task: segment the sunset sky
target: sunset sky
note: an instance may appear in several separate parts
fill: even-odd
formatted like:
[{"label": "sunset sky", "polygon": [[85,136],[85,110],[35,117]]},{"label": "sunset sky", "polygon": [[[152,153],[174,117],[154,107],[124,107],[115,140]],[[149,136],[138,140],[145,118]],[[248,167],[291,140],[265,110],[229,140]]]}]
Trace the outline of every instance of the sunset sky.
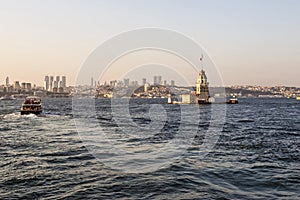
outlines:
[{"label": "sunset sky", "polygon": [[67,76],[69,85],[73,85],[78,72],[82,64],[93,50],[106,40],[117,34],[134,29],[146,27],[155,27],[175,30],[191,38],[202,45],[218,68],[225,85],[257,85],[270,86],[275,85],[300,86],[300,0],[221,0],[217,1],[199,0],[111,0],[88,1],[78,0],[71,1],[55,0],[32,1],[1,0],[0,8],[0,84],[4,84],[6,76],[10,77],[11,82],[15,80],[32,82],[42,86],[44,76],[50,74]]}]

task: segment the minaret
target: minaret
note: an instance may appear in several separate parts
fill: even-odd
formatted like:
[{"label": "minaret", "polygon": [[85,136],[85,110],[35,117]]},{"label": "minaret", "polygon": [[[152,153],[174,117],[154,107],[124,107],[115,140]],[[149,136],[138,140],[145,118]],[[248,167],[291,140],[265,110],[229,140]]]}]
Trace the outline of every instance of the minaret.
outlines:
[{"label": "minaret", "polygon": [[209,87],[208,89],[209,84],[207,80],[207,77],[204,70],[203,71],[203,66],[202,62],[203,58],[203,54],[200,59],[202,67],[202,68],[198,76],[198,78],[196,84],[196,92],[197,102],[200,104],[205,104],[209,103],[210,94],[209,93]]}]

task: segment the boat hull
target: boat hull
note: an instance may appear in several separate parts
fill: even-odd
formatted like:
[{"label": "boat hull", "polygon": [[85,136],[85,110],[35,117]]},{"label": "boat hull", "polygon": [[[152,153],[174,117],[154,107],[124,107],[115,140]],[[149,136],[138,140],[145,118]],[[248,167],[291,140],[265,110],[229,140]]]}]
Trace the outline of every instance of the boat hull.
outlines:
[{"label": "boat hull", "polygon": [[22,116],[23,115],[33,114],[37,115],[42,113],[42,110],[35,110],[37,111],[29,110],[22,110],[20,111]]},{"label": "boat hull", "polygon": [[198,104],[210,104],[212,103],[207,100],[199,99],[197,101]]}]

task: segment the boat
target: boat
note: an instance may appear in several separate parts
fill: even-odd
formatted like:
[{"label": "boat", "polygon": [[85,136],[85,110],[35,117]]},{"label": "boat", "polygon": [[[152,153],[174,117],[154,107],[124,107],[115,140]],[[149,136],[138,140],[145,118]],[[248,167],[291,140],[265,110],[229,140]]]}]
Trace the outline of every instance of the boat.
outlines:
[{"label": "boat", "polygon": [[42,112],[42,108],[41,99],[39,97],[35,96],[27,96],[22,104],[21,111],[20,109],[21,115],[28,114],[35,114],[37,115],[41,113]]},{"label": "boat", "polygon": [[238,99],[234,96],[232,96],[227,102],[227,104],[238,104]]},{"label": "boat", "polygon": [[1,96],[0,100],[15,100],[16,98],[12,95],[6,95],[2,97]]},{"label": "boat", "polygon": [[296,100],[300,100],[300,96],[298,96],[297,95]]}]

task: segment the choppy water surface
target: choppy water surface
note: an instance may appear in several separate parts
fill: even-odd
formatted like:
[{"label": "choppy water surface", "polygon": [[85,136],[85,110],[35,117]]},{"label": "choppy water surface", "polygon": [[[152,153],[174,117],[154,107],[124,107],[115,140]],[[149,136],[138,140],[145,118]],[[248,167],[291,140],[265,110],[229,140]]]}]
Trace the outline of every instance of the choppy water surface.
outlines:
[{"label": "choppy water surface", "polygon": [[[42,116],[29,115],[21,116],[18,112],[22,100],[8,101],[0,101],[0,199],[65,199],[113,199],[117,198],[132,199],[300,199],[300,102],[292,99],[240,99],[240,105],[227,105],[227,117],[219,139],[212,151],[204,158],[199,157],[199,146],[203,141],[202,131],[208,129],[210,117],[210,107],[202,108],[204,116],[194,116],[200,118],[199,129],[193,142],[182,156],[171,164],[152,172],[142,173],[128,173],[113,169],[98,160],[90,153],[78,134],[75,126],[71,99],[43,99],[44,112]],[[95,123],[103,128],[106,132],[120,137],[117,144],[137,148],[140,142],[138,138],[126,137],[122,134],[118,135],[117,126],[112,118],[109,100],[96,100],[96,106],[97,114]],[[173,137],[182,121],[178,116],[178,105],[164,105],[168,113],[168,121],[163,127],[160,134],[151,134],[146,142],[153,144],[167,142]],[[145,126],[151,122],[149,115],[149,104],[156,106],[155,102],[138,102],[131,105],[130,113],[135,123]]]}]

